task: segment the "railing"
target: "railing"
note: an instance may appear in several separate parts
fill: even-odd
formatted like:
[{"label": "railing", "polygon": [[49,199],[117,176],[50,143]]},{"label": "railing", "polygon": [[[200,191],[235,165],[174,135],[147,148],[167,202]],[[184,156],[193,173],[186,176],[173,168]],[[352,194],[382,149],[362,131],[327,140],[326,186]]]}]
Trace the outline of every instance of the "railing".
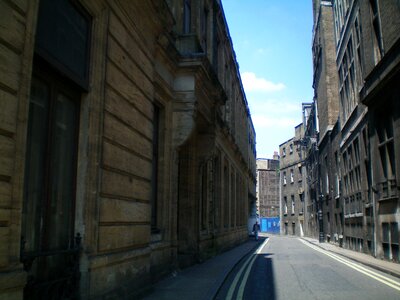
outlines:
[{"label": "railing", "polygon": [[[79,299],[79,280],[80,276],[79,265],[79,258],[81,250],[81,237],[79,233],[74,237],[74,244],[70,249],[49,251],[25,252],[24,249],[25,241],[21,240],[21,262],[23,263],[24,269],[28,274],[28,278],[26,286],[24,288],[24,299],[29,299],[36,300],[42,299],[67,300]],[[47,276],[38,276],[32,269],[34,262],[39,264],[40,267],[46,268],[46,270],[38,270],[40,271],[50,273],[50,266],[52,260],[62,260],[62,266],[58,266],[57,271],[53,272]]]}]

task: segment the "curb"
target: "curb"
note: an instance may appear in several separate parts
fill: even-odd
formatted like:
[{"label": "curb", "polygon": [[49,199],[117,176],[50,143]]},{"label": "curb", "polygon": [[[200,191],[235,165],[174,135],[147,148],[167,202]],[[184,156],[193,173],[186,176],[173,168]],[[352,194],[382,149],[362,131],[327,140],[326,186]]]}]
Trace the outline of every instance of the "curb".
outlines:
[{"label": "curb", "polygon": [[[400,278],[400,273],[394,272],[390,270],[383,268],[385,267],[378,266],[375,264],[366,262],[353,257],[348,256],[342,253],[338,253],[338,252],[327,249],[323,247],[316,243],[313,243],[306,239],[302,238],[300,238],[310,244],[314,245],[324,250],[335,254],[340,256],[351,260],[361,264],[372,268],[382,272],[393,276],[397,278]],[[371,256],[372,258],[377,259],[375,258]]]}]

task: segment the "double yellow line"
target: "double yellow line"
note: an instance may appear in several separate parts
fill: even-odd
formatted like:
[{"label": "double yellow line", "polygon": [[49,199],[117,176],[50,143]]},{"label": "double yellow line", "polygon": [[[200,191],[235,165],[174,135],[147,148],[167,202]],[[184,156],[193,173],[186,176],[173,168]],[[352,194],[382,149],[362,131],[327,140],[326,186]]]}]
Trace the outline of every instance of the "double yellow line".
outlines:
[{"label": "double yellow line", "polygon": [[245,271],[244,275],[240,283],[240,284],[237,295],[235,299],[242,300],[243,298],[245,285],[246,285],[251,269],[257,256],[268,242],[270,238],[267,238],[257,249],[253,254],[249,256],[239,271],[236,275],[230,287],[226,297],[226,300],[230,300],[232,299],[240,278],[241,277],[243,272]]},{"label": "double yellow line", "polygon": [[302,242],[309,247],[334,259],[361,273],[397,290],[400,291],[400,282],[391,279],[385,276],[364,267],[360,265],[344,259],[340,256],[333,254],[329,252],[300,239],[301,243]]}]

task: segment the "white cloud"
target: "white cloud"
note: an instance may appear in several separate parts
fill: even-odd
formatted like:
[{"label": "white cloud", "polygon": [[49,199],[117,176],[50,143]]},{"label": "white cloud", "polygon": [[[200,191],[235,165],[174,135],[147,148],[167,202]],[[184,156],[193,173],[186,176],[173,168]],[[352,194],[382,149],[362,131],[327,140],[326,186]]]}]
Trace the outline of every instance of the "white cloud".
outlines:
[{"label": "white cloud", "polygon": [[253,91],[257,91],[270,92],[283,90],[286,86],[282,83],[274,83],[265,79],[266,78],[258,78],[255,73],[249,72],[243,72],[241,75],[243,85],[246,92]]}]

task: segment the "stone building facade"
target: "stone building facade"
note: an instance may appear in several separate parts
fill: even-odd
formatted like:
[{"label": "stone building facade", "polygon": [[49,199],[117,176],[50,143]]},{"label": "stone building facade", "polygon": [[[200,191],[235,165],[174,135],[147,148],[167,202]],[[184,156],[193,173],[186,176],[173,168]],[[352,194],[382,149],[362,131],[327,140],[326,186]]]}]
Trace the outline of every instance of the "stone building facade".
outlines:
[{"label": "stone building facade", "polygon": [[170,0],[140,1],[49,0],[15,1],[1,0],[0,5],[0,176],[0,299],[33,299],[54,293],[61,299],[78,295],[82,299],[128,298],[136,296],[148,288],[152,282],[178,266],[185,266],[208,257],[245,240],[247,236],[247,220],[249,209],[256,196],[255,134],[221,3],[217,0],[185,1]]},{"label": "stone building facade", "polygon": [[295,134],[293,138],[283,143],[279,146],[280,160],[280,184],[281,234],[303,236],[304,232],[305,195],[306,176],[305,171],[304,156],[302,150],[298,145],[298,141],[302,140],[304,136],[304,124],[302,123],[295,127]]},{"label": "stone building facade", "polygon": [[304,216],[305,230],[305,235],[315,238],[318,238],[319,234],[319,222],[320,224],[319,215],[320,206],[319,197],[319,184],[317,179],[319,170],[318,143],[318,122],[316,106],[315,102],[303,104],[303,118],[304,134],[303,138],[297,140],[297,149],[301,153],[303,161],[303,180],[304,192],[305,212]]},{"label": "stone building facade", "polygon": [[279,181],[279,156],[276,151],[272,159],[257,158],[257,196],[259,216],[262,217],[280,217]]},{"label": "stone building facade", "polygon": [[[319,230],[323,232],[323,239],[339,243],[347,248],[390,260],[399,261],[399,233],[398,229],[399,211],[399,191],[398,170],[400,149],[396,137],[398,133],[399,106],[394,99],[399,97],[399,90],[393,83],[398,79],[399,59],[400,52],[398,46],[400,39],[398,19],[400,15],[399,3],[395,1],[359,1],[336,0],[332,1],[314,1],[314,38],[313,42],[315,99],[318,106],[320,131],[318,145],[319,171],[315,179],[319,184],[319,196],[322,206],[323,221]],[[326,85],[319,70],[323,70],[318,60],[321,53],[334,51],[330,56],[336,59],[336,64],[320,60],[324,66],[330,85]],[[335,43],[319,43],[319,36],[323,36]],[[325,16],[328,23],[325,31],[321,25]],[[329,110],[337,113],[336,120],[329,115]],[[333,89],[337,82],[337,90]],[[332,98],[325,97],[332,94]],[[325,49],[320,50],[318,45]]]},{"label": "stone building facade", "polygon": [[368,186],[367,195],[368,200],[365,206],[365,216],[366,234],[368,238],[367,246],[370,252],[377,257],[400,262],[399,246],[400,242],[399,226],[400,220],[400,93],[399,85],[400,75],[400,25],[399,21],[400,15],[400,3],[396,1],[371,1],[367,3],[358,1],[362,29],[361,36],[362,61],[361,70],[363,81],[360,93],[361,102],[368,107],[367,130],[365,134],[367,138],[366,157],[369,169],[367,179]]},{"label": "stone building facade", "polygon": [[330,167],[334,159],[334,154],[331,137],[332,131],[338,120],[339,107],[338,98],[338,73],[336,68],[335,51],[335,40],[332,4],[328,1],[322,1],[318,7],[315,7],[314,14],[313,47],[313,78],[314,98],[317,110],[319,123],[318,156],[318,170],[314,174],[319,178],[319,184],[316,189],[316,208],[319,209],[313,213],[322,219],[319,223],[323,229],[318,231],[326,233],[326,238],[330,238],[331,234],[331,230],[336,231],[331,226],[330,218],[333,217],[330,210],[333,204],[336,200],[332,193],[330,180],[334,175],[334,170]]}]

